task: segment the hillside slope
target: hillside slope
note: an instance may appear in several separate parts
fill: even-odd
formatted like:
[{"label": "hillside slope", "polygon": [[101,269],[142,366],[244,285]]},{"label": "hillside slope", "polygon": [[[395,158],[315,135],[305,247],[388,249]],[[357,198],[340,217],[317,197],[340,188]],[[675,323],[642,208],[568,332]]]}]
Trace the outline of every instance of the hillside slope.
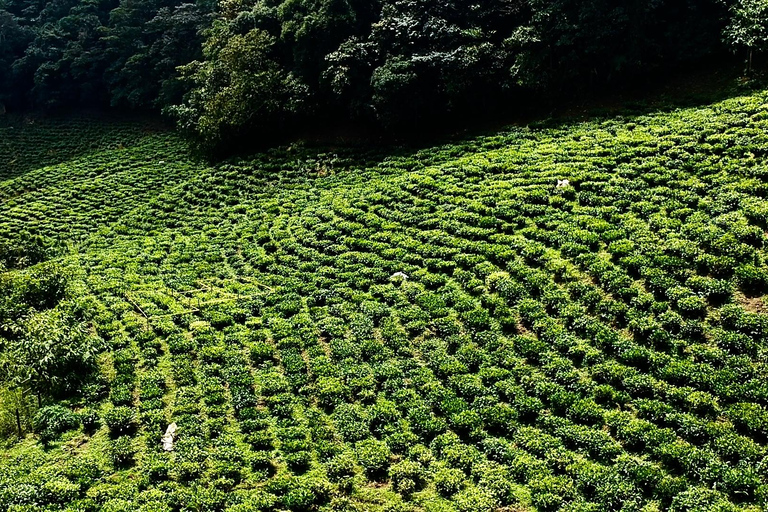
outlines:
[{"label": "hillside slope", "polygon": [[[768,209],[768,93],[758,93],[699,108],[570,124],[521,128],[407,154],[342,151],[319,154],[298,146],[209,167],[190,158],[183,142],[173,134],[132,125],[47,123],[36,128],[34,140],[54,139],[61,130],[108,141],[66,153],[66,157],[0,174],[0,241],[27,230],[53,247],[52,256],[73,277],[71,287],[93,332],[109,346],[99,358],[100,378],[62,404],[80,416],[46,447],[34,433],[9,443],[0,456],[0,510],[495,510],[761,510],[768,505],[768,287],[765,244]],[[0,143],[0,163],[39,154],[41,142],[28,146],[6,127],[0,136],[17,153],[11,158]],[[178,425],[173,452],[164,451],[160,440],[170,422]]]}]

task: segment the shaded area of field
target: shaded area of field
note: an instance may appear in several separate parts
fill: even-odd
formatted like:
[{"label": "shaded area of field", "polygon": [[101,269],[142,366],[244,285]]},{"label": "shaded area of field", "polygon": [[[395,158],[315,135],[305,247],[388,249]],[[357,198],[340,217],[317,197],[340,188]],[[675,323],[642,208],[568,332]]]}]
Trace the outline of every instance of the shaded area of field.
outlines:
[{"label": "shaded area of field", "polygon": [[130,147],[146,136],[166,130],[158,120],[137,120],[135,115],[128,116],[128,120],[121,119],[119,115],[94,112],[64,117],[58,116],[46,116],[31,113],[27,115],[0,115],[0,181],[17,177],[29,171],[63,163],[76,158],[86,158],[91,154],[106,150],[122,149]]}]

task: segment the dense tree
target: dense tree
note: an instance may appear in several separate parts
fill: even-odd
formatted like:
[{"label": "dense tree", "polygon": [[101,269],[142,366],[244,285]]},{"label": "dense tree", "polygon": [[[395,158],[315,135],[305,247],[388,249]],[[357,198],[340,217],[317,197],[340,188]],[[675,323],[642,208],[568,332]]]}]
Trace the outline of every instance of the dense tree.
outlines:
[{"label": "dense tree", "polygon": [[110,94],[112,104],[136,107],[154,106],[159,107],[180,100],[183,93],[176,68],[201,56],[201,39],[198,34],[210,24],[206,8],[195,4],[165,5],[158,9],[150,3],[123,1],[119,7],[110,12],[110,24],[102,30],[104,35],[102,39],[109,64],[105,70],[105,78]]},{"label": "dense tree", "polygon": [[39,396],[56,396],[72,392],[80,381],[87,376],[87,371],[100,347],[92,335],[88,333],[71,302],[67,300],[68,274],[56,263],[42,263],[27,269],[0,274],[0,385],[27,390]]},{"label": "dense tree", "polygon": [[715,3],[690,0],[667,2],[657,0],[631,1],[601,0],[558,0],[554,1],[530,0],[531,10],[530,20],[516,32],[510,42],[519,47],[515,67],[515,74],[522,83],[530,86],[577,90],[584,87],[600,86],[625,79],[634,79],[663,65],[671,66],[688,61],[693,62],[716,51],[717,39],[713,37],[724,15],[722,7]]},{"label": "dense tree", "polygon": [[182,128],[191,130],[203,136],[206,141],[217,143],[228,135],[232,135],[243,129],[262,127],[269,130],[271,123],[280,123],[290,114],[298,111],[307,89],[290,73],[281,68],[272,56],[275,40],[263,30],[254,27],[243,35],[229,35],[225,26],[218,22],[211,31],[216,35],[209,38],[204,47],[205,62],[196,61],[181,68],[193,85],[185,105],[170,108],[170,112],[176,115]]},{"label": "dense tree", "polygon": [[18,326],[22,329],[17,335],[6,339],[0,352],[0,380],[14,388],[26,389],[38,396],[60,396],[74,390],[76,385],[86,376],[100,347],[90,339],[82,324],[78,322],[63,309],[53,309],[35,313],[23,319]]},{"label": "dense tree", "polygon": [[42,108],[81,105],[103,106],[109,104],[144,108],[159,107],[181,99],[176,68],[201,56],[201,31],[210,24],[209,13],[213,7],[210,2],[184,3],[171,0],[108,0],[90,1],[64,0],[42,4],[20,0],[4,0],[0,5],[0,65],[0,100],[5,101],[9,106]]},{"label": "dense tree", "polygon": [[4,2],[0,0],[0,111],[4,110],[3,103],[12,101],[16,93],[13,89],[15,84],[12,71],[12,66],[16,59],[22,54],[32,37],[32,31],[19,24],[19,18],[12,13],[4,9]]},{"label": "dense tree", "polygon": [[[35,37],[26,49],[23,56],[13,64],[13,71],[16,75],[18,86],[29,91],[26,98],[30,106],[43,108],[77,104],[98,104],[105,95],[100,70],[103,59],[99,40],[100,30],[106,17],[103,7],[96,3],[66,1],[47,4],[37,13],[32,24]],[[34,8],[31,4],[24,12],[29,13]],[[21,91],[16,90],[18,96]]]},{"label": "dense tree", "polygon": [[[398,129],[493,111],[535,91],[559,94],[621,83],[664,67],[693,62],[716,51],[725,9],[713,0],[684,0],[679,2],[598,0],[589,1],[495,0],[488,2],[413,0],[384,1],[363,7],[352,2],[308,0],[229,2],[218,16],[217,27],[208,34],[208,45],[222,46],[221,37],[240,37],[247,29],[260,28],[275,38],[269,48],[275,67],[300,81],[306,92],[300,108],[301,114],[334,112],[336,118],[357,118]],[[184,124],[192,128],[199,120],[198,134],[211,141],[221,137],[220,128],[231,134],[231,123],[210,124],[211,118],[196,108],[198,94],[227,93],[230,83],[192,80],[192,94],[173,111],[187,113]],[[276,113],[291,119],[297,111],[294,96],[278,93],[280,100],[254,106],[253,102],[241,102],[243,113],[230,110],[221,119],[241,119],[246,111],[248,122],[264,117],[269,127]],[[208,51],[196,69],[218,66],[219,55]],[[273,93],[264,96],[277,100]]]},{"label": "dense tree", "polygon": [[720,35],[725,28],[727,43],[754,51],[766,46],[765,0],[738,0],[729,13],[730,0],[552,0],[491,0],[484,2],[461,0],[199,0],[193,3],[170,0],[59,0],[42,4],[25,0],[0,0],[0,100],[12,107],[46,107],[89,104],[162,109],[206,143],[215,145],[257,132],[273,133],[301,122],[360,120],[395,129],[414,127],[508,109],[531,96],[556,97],[585,90],[619,86],[686,63],[694,63],[723,49]]},{"label": "dense tree", "polygon": [[726,43],[737,49],[744,49],[748,50],[747,70],[752,72],[753,58],[753,52],[768,50],[768,0],[738,0],[731,8],[732,17],[724,32]]},{"label": "dense tree", "polygon": [[358,114],[368,111],[386,124],[412,123],[440,112],[447,113],[465,106],[478,107],[492,95],[498,95],[512,85],[510,69],[513,55],[504,41],[522,20],[526,9],[521,2],[497,1],[481,6],[461,1],[439,3],[422,1],[392,2],[383,5],[379,18],[363,37],[355,36],[347,40],[327,59],[329,64],[324,77],[334,94]]}]

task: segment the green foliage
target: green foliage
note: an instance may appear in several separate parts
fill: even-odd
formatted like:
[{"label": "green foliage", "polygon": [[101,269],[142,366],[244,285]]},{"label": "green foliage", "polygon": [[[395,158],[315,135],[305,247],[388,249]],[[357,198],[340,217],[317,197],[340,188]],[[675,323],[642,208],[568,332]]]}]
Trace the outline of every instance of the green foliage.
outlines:
[{"label": "green foliage", "polygon": [[201,39],[197,32],[211,25],[207,14],[214,6],[206,2],[191,3],[145,2],[138,6],[127,4],[104,5],[96,4],[84,6],[70,0],[56,6],[34,5],[18,0],[9,0],[0,5],[0,27],[2,31],[0,69],[0,102],[41,107],[63,106],[69,104],[101,105],[110,104],[144,108],[179,100],[182,92],[175,67],[189,62],[200,55]]},{"label": "green foliage", "polygon": [[375,478],[383,475],[389,463],[390,454],[390,450],[386,443],[373,439],[366,439],[355,444],[355,449],[359,463],[371,477]]},{"label": "green foliage", "polygon": [[466,475],[461,471],[457,469],[442,467],[434,474],[434,483],[437,490],[440,494],[446,497],[449,497],[460,490],[466,479]]},{"label": "green foliage", "polygon": [[23,436],[24,434],[33,430],[33,421],[35,412],[37,408],[36,400],[18,388],[12,388],[2,387],[0,390],[0,439],[11,439],[15,436]]},{"label": "green foliage", "polygon": [[768,3],[764,0],[738,0],[731,5],[731,17],[723,32],[726,43],[735,49],[742,48],[749,50],[748,71],[752,70],[752,52],[757,51],[763,51],[768,50]]},{"label": "green foliage", "polygon": [[39,434],[42,441],[47,444],[55,439],[62,433],[77,427],[80,425],[80,417],[68,408],[58,405],[44,407],[39,410],[34,417],[34,430]]},{"label": "green foliage", "polygon": [[111,442],[110,451],[111,460],[115,467],[123,467],[131,464],[134,459],[134,448],[132,443],[132,439],[128,436],[121,436]]},{"label": "green foliage", "polygon": [[20,323],[24,334],[9,341],[0,355],[0,365],[3,380],[17,386],[30,388],[34,393],[57,396],[72,392],[92,365],[101,347],[90,337],[80,324],[74,322],[71,317],[59,310],[50,310],[34,314]]},{"label": "green foliage", "polygon": [[422,487],[425,481],[425,472],[423,467],[419,464],[412,461],[406,460],[392,465],[389,470],[389,477],[394,489],[404,496],[408,496]]},{"label": "green foliage", "polygon": [[14,269],[28,267],[44,261],[47,257],[50,251],[48,242],[39,236],[33,236],[27,232],[17,233],[13,238],[4,239],[0,241],[0,270],[7,269]]},{"label": "green foliage", "polygon": [[285,117],[298,110],[306,93],[303,86],[292,74],[284,72],[271,56],[275,40],[265,31],[255,28],[244,34],[232,34],[224,23],[215,23],[202,50],[206,60],[201,62],[192,62],[181,69],[185,79],[189,80],[193,85],[184,105],[169,108],[169,113],[176,117],[181,128],[200,135],[206,143],[217,144],[243,130],[264,129],[274,123],[280,123]]},{"label": "green foliage", "polygon": [[110,430],[112,436],[116,438],[123,435],[132,433],[136,426],[136,413],[132,408],[124,406],[108,408],[103,414],[102,419],[104,423]]},{"label": "green foliage", "polygon": [[747,293],[751,295],[764,295],[768,289],[768,271],[751,264],[746,264],[738,267],[735,271],[736,280],[740,287]]},{"label": "green foliage", "polygon": [[[190,160],[181,139],[169,132],[147,133],[132,146],[102,150],[3,179],[0,233],[32,231],[68,250],[44,255],[54,259],[3,272],[1,352],[25,339],[65,344],[103,337],[105,350],[94,355],[56,396],[8,384],[0,392],[0,510],[528,510],[759,510],[765,508],[768,431],[765,349],[768,329],[760,275],[768,258],[761,221],[768,136],[765,92],[708,105],[630,117],[519,127],[411,153],[335,148],[333,156],[300,145],[214,164]],[[51,119],[39,127],[2,133],[13,149],[38,144],[66,131],[136,133],[123,125],[68,123]],[[311,10],[302,2],[291,17],[297,23]],[[50,318],[56,334],[30,327]]]},{"label": "green foliage", "polygon": [[[729,18],[726,7],[714,0],[678,2],[615,2],[600,0],[586,4],[573,0],[491,0],[472,5],[462,1],[250,0],[180,2],[151,0],[82,5],[74,0],[65,0],[53,6],[20,0],[4,0],[0,7],[0,112],[12,107],[52,108],[74,106],[114,106],[165,111],[206,146],[229,147],[237,140],[251,142],[308,122],[362,121],[396,130],[433,126],[438,123],[523,107],[533,99],[569,94],[574,91],[618,86],[657,70],[671,68],[717,54],[723,27],[729,44],[759,49],[765,12],[764,0],[737,1]],[[552,201],[567,204],[560,194]],[[572,249],[584,246],[571,240]]]},{"label": "green foliage", "polygon": [[83,320],[84,312],[75,300],[66,301],[68,278],[65,270],[53,263],[44,263],[22,271],[5,273],[0,276],[0,350],[0,382],[10,388],[31,392],[40,401],[42,397],[60,397],[73,394],[90,376],[97,355],[104,347],[103,341],[87,331],[87,324]]}]

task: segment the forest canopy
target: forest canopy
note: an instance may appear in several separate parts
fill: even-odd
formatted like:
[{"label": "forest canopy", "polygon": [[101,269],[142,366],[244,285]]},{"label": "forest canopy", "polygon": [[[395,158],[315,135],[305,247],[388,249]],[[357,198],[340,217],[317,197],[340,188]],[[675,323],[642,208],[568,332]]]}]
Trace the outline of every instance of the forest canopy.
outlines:
[{"label": "forest canopy", "polygon": [[[359,121],[396,129],[515,107],[534,95],[556,96],[578,90],[611,88],[722,54],[729,46],[758,51],[766,46],[758,28],[767,25],[748,13],[766,13],[765,0],[581,0],[490,0],[482,2],[459,0],[201,0],[191,3],[174,0],[57,0],[40,3],[29,0],[0,0],[0,103],[10,110],[81,106],[111,106],[164,111],[209,144],[320,120]],[[745,19],[758,27],[743,27]]]}]

